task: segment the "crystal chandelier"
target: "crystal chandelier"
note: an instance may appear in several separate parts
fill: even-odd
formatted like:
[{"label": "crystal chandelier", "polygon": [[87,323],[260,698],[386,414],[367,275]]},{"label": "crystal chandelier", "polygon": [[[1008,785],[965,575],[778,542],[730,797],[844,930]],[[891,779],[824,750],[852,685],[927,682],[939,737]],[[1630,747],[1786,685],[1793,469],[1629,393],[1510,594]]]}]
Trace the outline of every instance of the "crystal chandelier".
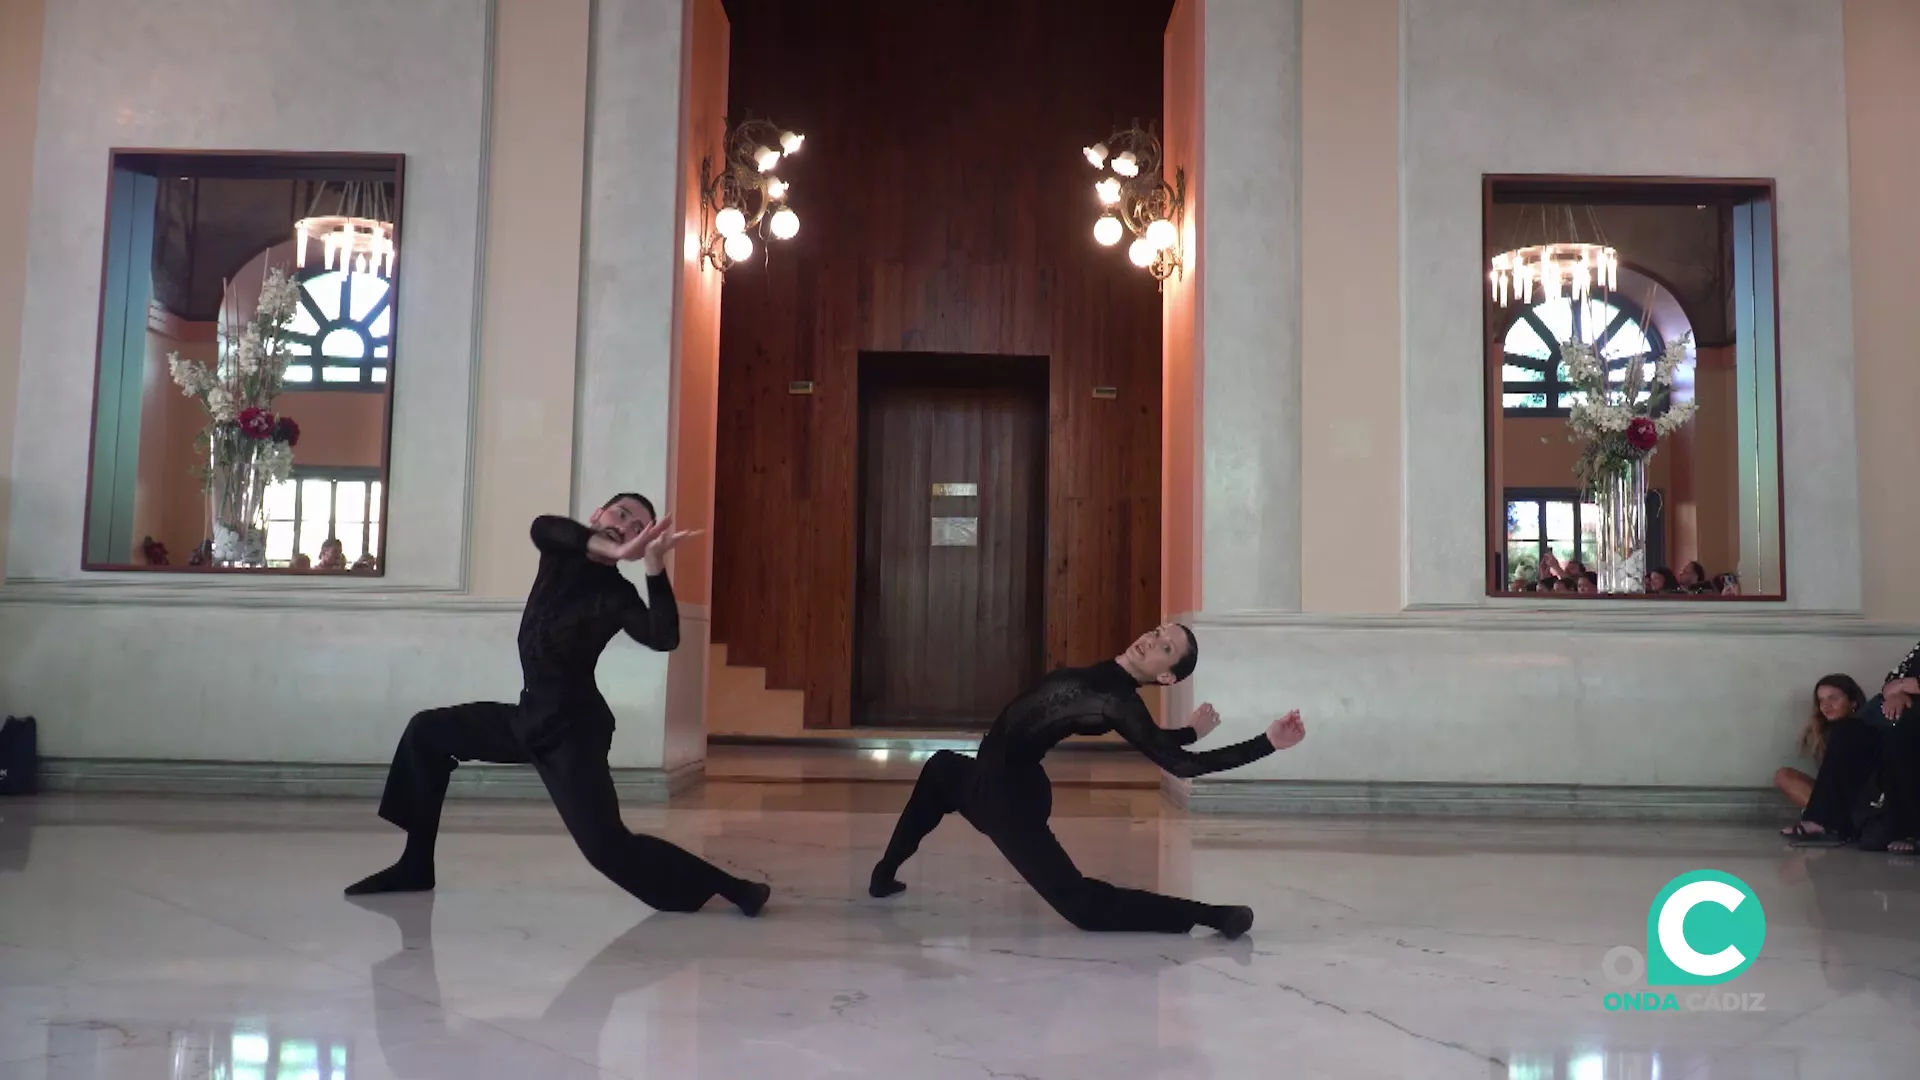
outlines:
[{"label": "crystal chandelier", "polygon": [[788,240],[798,234],[800,217],[786,204],[790,184],[773,173],[783,159],[800,151],[805,137],[766,121],[749,118],[727,132],[725,144],[725,167],[716,173],[711,157],[703,158],[701,169],[701,201],[703,212],[699,252],[701,259],[722,272],[752,256],[755,247],[749,232],[758,231],[763,239]]},{"label": "crystal chandelier", "polygon": [[[1512,248],[1492,257],[1489,275],[1490,297],[1504,309],[1513,298],[1528,306],[1534,304],[1536,287],[1544,300],[1571,299],[1584,302],[1595,289],[1608,293],[1617,288],[1619,258],[1614,248],[1606,245],[1590,208],[1586,210],[1596,242],[1581,242],[1571,207],[1565,208],[1568,242],[1556,242]],[[1541,234],[1548,233],[1546,208],[1541,209]]]},{"label": "crystal chandelier", "polygon": [[397,259],[392,212],[386,183],[346,182],[335,185],[324,181],[317,185],[306,216],[295,223],[295,249],[296,269],[306,269],[310,244],[317,242],[321,248],[321,268],[352,273],[371,273],[391,279]]},{"label": "crystal chandelier", "polygon": [[1084,148],[1083,155],[1094,168],[1113,173],[1095,184],[1095,192],[1103,211],[1092,232],[1097,243],[1110,247],[1118,243],[1127,231],[1136,236],[1127,253],[1132,264],[1148,271],[1160,283],[1183,270],[1179,228],[1184,214],[1184,171],[1176,169],[1172,186],[1162,176],[1162,144],[1150,129],[1142,129],[1136,122],[1132,128],[1112,134],[1106,141]]}]

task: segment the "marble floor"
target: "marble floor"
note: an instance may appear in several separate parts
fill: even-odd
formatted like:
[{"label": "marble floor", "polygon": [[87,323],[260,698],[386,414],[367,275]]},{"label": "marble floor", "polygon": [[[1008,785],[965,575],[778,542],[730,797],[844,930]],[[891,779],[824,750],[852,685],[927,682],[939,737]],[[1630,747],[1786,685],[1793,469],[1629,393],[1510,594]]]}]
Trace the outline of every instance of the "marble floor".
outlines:
[{"label": "marble floor", "polygon": [[[628,809],[628,821],[775,884],[767,915],[650,915],[584,865],[544,804],[457,804],[448,811],[437,894],[348,903],[339,888],[394,856],[399,838],[360,803],[53,798],[0,802],[0,1078],[7,1080],[575,1080],[579,1078],[1101,1078],[1377,1077],[1631,1080],[1913,1077],[1920,1074],[1920,866],[1853,852],[1789,852],[1763,829],[1188,817],[1141,789],[1063,791],[1055,829],[1090,874],[1255,907],[1260,920],[1247,940],[1079,934],[1037,901],[985,842],[956,821],[939,831],[903,876],[911,890],[883,903],[860,890],[906,788],[877,782],[711,783],[668,807]],[[1755,967],[1722,989],[1750,1011],[1609,1012],[1601,957],[1619,944],[1645,949],[1648,905],[1673,876],[1707,866],[1739,875],[1764,902],[1769,934]]]}]

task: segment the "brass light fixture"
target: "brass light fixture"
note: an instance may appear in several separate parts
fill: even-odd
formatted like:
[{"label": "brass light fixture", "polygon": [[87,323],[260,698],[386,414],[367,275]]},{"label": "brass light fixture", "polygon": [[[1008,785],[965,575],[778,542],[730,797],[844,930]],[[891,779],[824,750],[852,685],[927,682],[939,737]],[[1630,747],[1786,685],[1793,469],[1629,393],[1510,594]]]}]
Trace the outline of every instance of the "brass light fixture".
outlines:
[{"label": "brass light fixture", "polygon": [[1144,129],[1135,121],[1134,125],[1082,150],[1091,166],[1107,174],[1094,187],[1102,212],[1094,227],[1094,239],[1103,246],[1115,246],[1129,231],[1135,238],[1128,250],[1129,261],[1148,272],[1159,282],[1183,272],[1182,231],[1185,195],[1184,169],[1176,169],[1170,185],[1162,174],[1162,145],[1150,126]]},{"label": "brass light fixture", "polygon": [[306,268],[309,243],[317,241],[322,247],[322,268],[357,273],[373,273],[390,280],[397,260],[393,215],[384,183],[350,182],[335,184],[322,182],[314,189],[307,215],[295,223],[295,257],[297,270]]},{"label": "brass light fixture", "polygon": [[[1548,209],[1541,208],[1538,234],[1543,243],[1513,248],[1491,257],[1489,275],[1490,298],[1504,309],[1512,298],[1531,307],[1537,286],[1543,300],[1569,299],[1584,302],[1595,289],[1604,294],[1617,289],[1619,261],[1617,251],[1607,244],[1591,207],[1585,208],[1594,242],[1582,242],[1572,206],[1564,208],[1564,231],[1548,221]],[[1566,239],[1557,243],[1551,239],[1556,232]]]},{"label": "brass light fixture", "polygon": [[787,204],[790,185],[774,173],[782,161],[802,149],[804,136],[766,121],[749,118],[726,132],[724,168],[716,169],[711,155],[703,159],[701,169],[701,202],[703,211],[700,242],[700,259],[722,272],[751,257],[755,249],[750,233],[757,233],[762,239],[787,240],[798,234],[799,217]]}]

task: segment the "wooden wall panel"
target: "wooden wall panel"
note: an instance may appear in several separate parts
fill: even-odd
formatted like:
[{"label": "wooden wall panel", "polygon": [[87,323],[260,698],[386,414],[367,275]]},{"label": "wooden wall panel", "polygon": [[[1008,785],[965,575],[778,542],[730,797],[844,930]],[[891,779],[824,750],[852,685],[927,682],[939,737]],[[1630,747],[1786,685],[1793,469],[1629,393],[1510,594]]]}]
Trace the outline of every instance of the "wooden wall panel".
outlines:
[{"label": "wooden wall panel", "polygon": [[[767,669],[769,686],[805,690],[809,727],[850,723],[856,581],[858,361],[861,351],[1034,355],[1051,357],[1048,460],[1047,663],[1083,662],[1114,652],[1159,616],[1160,296],[1152,279],[1091,239],[1094,174],[1077,150],[1129,121],[1159,118],[1162,36],[1171,0],[978,0],[965,4],[729,0],[733,28],[729,100],[735,119],[750,111],[807,133],[806,148],[782,167],[803,225],[798,237],[729,272],[723,298],[713,628],[735,662]],[[814,395],[789,396],[789,381],[813,380]],[[1093,400],[1094,386],[1117,386],[1117,400]]]}]

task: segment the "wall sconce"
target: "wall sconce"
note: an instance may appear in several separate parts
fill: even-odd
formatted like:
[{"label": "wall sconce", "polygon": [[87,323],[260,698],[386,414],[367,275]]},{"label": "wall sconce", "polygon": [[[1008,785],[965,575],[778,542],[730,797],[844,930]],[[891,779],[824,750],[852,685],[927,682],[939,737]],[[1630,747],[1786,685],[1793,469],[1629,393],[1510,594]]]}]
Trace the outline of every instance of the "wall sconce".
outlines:
[{"label": "wall sconce", "polygon": [[1093,168],[1110,173],[1094,185],[1101,212],[1092,234],[1101,246],[1115,246],[1128,231],[1136,238],[1127,250],[1131,263],[1148,271],[1159,283],[1183,271],[1181,235],[1184,213],[1184,169],[1176,169],[1171,186],[1162,175],[1162,145],[1150,127],[1143,130],[1136,121],[1133,127],[1110,136],[1106,141],[1084,148],[1083,153]]},{"label": "wall sconce", "polygon": [[791,185],[773,174],[783,159],[801,150],[805,137],[764,120],[748,119],[726,132],[724,168],[716,172],[711,156],[703,158],[701,169],[701,203],[703,212],[700,241],[700,259],[724,273],[728,268],[751,257],[755,250],[751,234],[757,233],[763,239],[788,240],[797,234],[800,222],[797,214],[786,204]]}]

